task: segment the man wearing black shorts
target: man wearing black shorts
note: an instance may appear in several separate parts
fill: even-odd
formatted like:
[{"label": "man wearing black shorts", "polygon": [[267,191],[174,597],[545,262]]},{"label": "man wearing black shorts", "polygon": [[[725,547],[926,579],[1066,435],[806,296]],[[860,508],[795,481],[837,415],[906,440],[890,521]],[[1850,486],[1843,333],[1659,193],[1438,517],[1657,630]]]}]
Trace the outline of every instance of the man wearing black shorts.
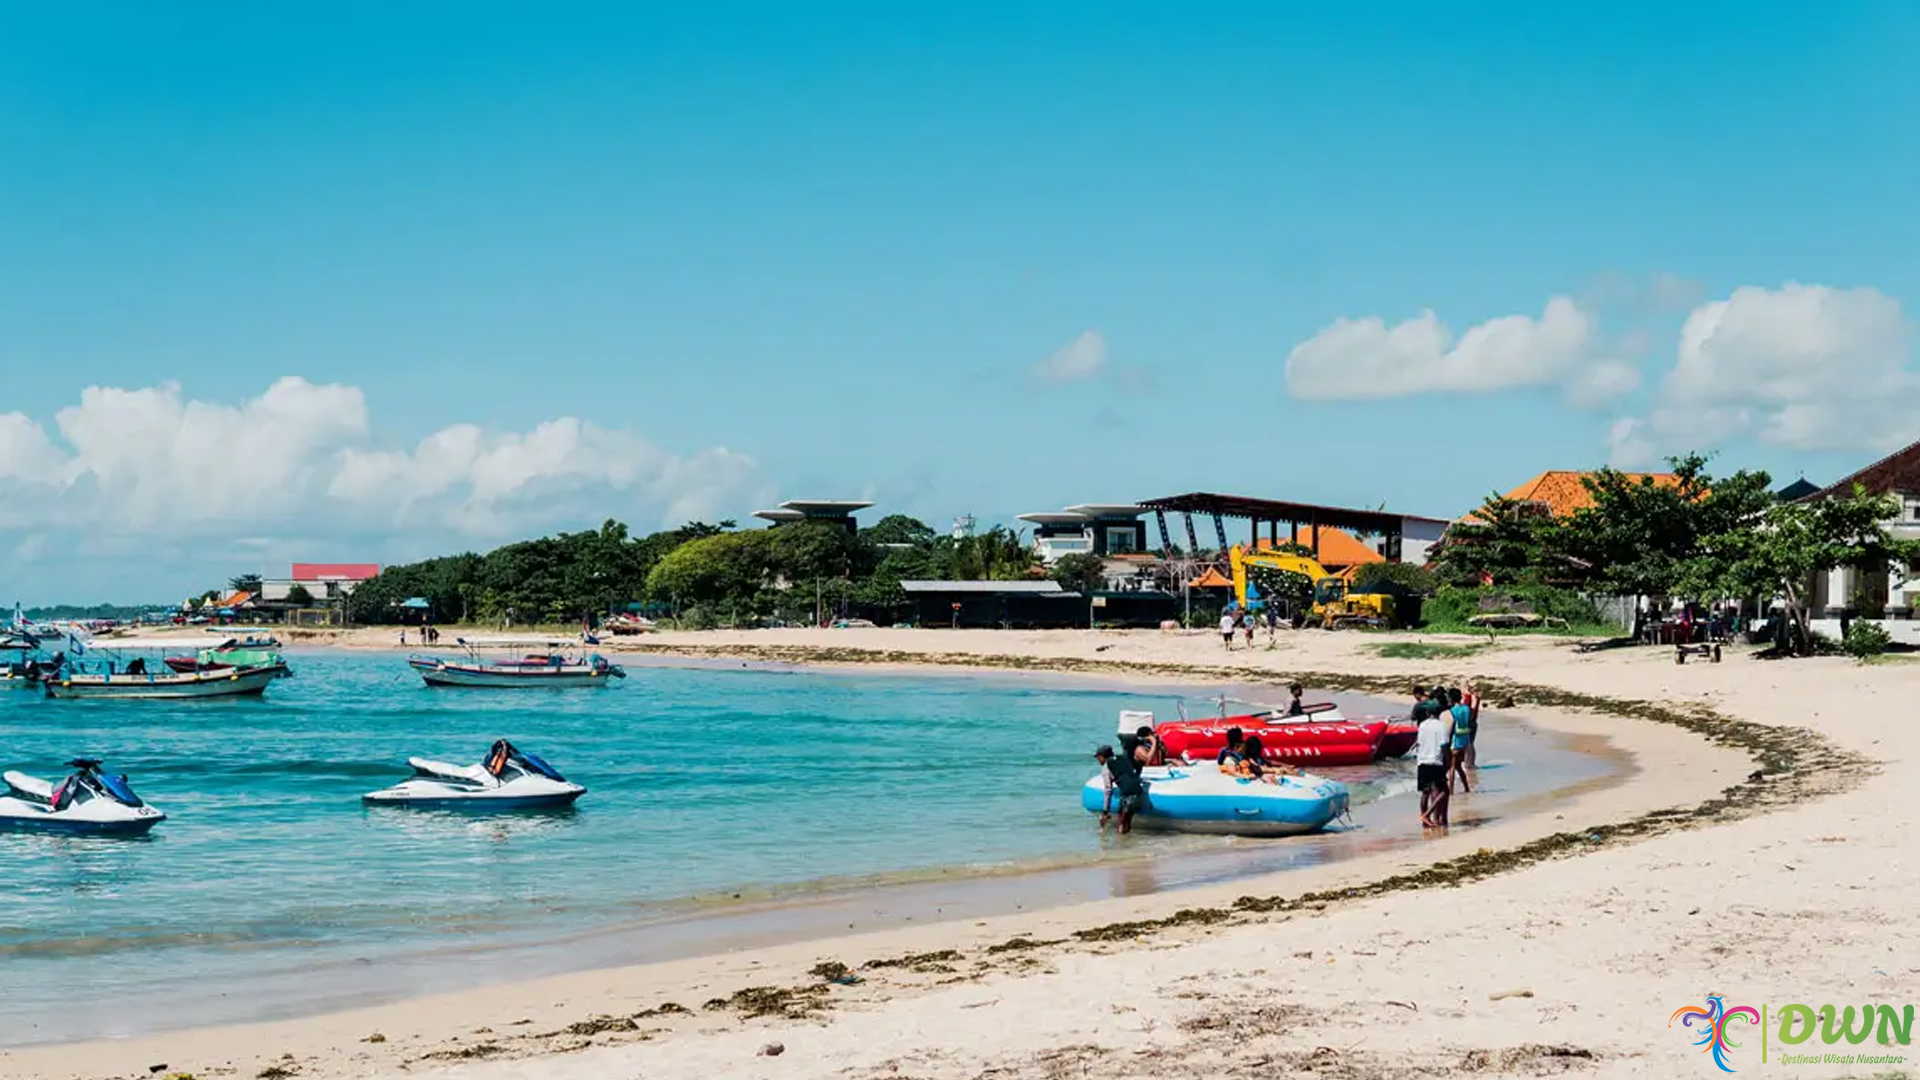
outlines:
[{"label": "man wearing black shorts", "polygon": [[1106,779],[1106,797],[1100,823],[1104,828],[1115,808],[1115,795],[1118,794],[1118,833],[1124,836],[1130,832],[1132,819],[1144,804],[1144,785],[1131,755],[1116,755],[1111,746],[1101,745],[1094,755],[1102,765]]},{"label": "man wearing black shorts", "polygon": [[1420,793],[1421,825],[1432,828],[1447,828],[1448,799],[1447,780],[1448,754],[1452,731],[1451,717],[1422,703],[1416,710],[1421,716],[1416,740],[1417,786]]}]

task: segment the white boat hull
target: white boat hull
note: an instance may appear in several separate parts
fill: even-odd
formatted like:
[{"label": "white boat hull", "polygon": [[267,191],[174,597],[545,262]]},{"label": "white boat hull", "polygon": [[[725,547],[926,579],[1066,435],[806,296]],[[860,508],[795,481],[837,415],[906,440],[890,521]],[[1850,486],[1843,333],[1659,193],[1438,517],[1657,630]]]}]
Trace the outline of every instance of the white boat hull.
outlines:
[{"label": "white boat hull", "polygon": [[59,811],[16,797],[0,795],[0,832],[37,832],[85,835],[142,835],[165,819],[165,814],[150,806],[131,808],[101,800]]},{"label": "white boat hull", "polygon": [[485,765],[462,766],[416,757],[408,759],[416,774],[395,786],[363,795],[363,802],[369,805],[396,806],[450,810],[517,810],[569,808],[586,790],[582,785],[566,780],[540,759],[516,752],[502,739],[491,753],[502,755],[497,761],[498,776]]},{"label": "white boat hull", "polygon": [[596,670],[585,665],[531,666],[516,669],[511,668],[457,664],[415,660],[411,664],[429,686],[480,688],[577,687],[607,686],[618,676],[618,667]]},{"label": "white boat hull", "polygon": [[570,806],[587,790],[583,786],[565,781],[553,781],[543,777],[524,777],[494,787],[476,787],[425,777],[414,777],[390,788],[362,795],[363,802],[369,805],[400,806],[437,809],[494,810],[553,809]]},{"label": "white boat hull", "polygon": [[182,674],[167,670],[138,674],[71,674],[45,683],[47,697],[65,699],[191,699],[256,695],[262,694],[270,683],[285,674],[284,664],[259,668]]}]

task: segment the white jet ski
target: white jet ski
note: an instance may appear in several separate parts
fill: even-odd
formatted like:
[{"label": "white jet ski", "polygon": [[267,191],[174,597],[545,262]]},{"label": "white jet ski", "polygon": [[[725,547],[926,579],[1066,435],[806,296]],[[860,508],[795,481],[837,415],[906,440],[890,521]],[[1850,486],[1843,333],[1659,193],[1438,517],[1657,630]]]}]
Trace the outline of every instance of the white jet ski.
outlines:
[{"label": "white jet ski", "polygon": [[408,760],[415,774],[396,786],[363,795],[363,802],[374,805],[486,810],[549,809],[569,806],[587,790],[567,780],[538,756],[523,752],[504,739],[496,741],[482,764],[464,767],[415,757]]},{"label": "white jet ski", "polygon": [[101,773],[99,760],[81,758],[67,764],[76,771],[58,785],[11,770],[0,775],[6,786],[0,794],[0,830],[38,831],[104,835],[142,835],[167,816],[146,803],[130,789],[126,777]]}]

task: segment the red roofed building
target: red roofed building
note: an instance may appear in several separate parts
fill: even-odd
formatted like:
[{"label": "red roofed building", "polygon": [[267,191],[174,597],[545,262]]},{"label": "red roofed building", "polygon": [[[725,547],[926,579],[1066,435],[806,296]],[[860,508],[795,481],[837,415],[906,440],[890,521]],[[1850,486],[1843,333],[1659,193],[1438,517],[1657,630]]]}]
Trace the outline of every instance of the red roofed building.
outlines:
[{"label": "red roofed building", "polygon": [[290,579],[301,582],[320,581],[363,581],[379,575],[381,568],[378,564],[344,563],[294,563],[291,567]]},{"label": "red roofed building", "polygon": [[260,600],[270,603],[285,603],[295,587],[300,587],[318,604],[349,595],[358,584],[379,575],[381,568],[377,563],[293,563],[287,579],[269,579],[262,582]]}]

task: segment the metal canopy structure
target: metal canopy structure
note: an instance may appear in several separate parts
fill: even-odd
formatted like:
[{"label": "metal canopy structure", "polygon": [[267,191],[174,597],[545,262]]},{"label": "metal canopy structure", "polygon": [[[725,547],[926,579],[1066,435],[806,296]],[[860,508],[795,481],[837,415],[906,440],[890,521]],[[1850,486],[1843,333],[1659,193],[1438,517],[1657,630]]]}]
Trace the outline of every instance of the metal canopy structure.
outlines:
[{"label": "metal canopy structure", "polygon": [[[1326,506],[1214,493],[1192,493],[1140,501],[1139,505],[1160,515],[1162,544],[1170,550],[1173,546],[1164,524],[1165,512],[1186,514],[1189,545],[1195,544],[1191,518],[1194,513],[1212,517],[1222,547],[1228,546],[1224,519],[1250,521],[1250,546],[1259,546],[1262,524],[1266,524],[1269,544],[1280,543],[1279,524],[1288,524],[1288,540],[1319,553],[1319,530],[1322,526],[1341,529],[1363,536],[1371,534],[1384,537],[1383,553],[1389,561],[1399,561],[1404,516],[1388,512]],[[1303,525],[1307,529],[1304,539],[1301,534]]]}]

